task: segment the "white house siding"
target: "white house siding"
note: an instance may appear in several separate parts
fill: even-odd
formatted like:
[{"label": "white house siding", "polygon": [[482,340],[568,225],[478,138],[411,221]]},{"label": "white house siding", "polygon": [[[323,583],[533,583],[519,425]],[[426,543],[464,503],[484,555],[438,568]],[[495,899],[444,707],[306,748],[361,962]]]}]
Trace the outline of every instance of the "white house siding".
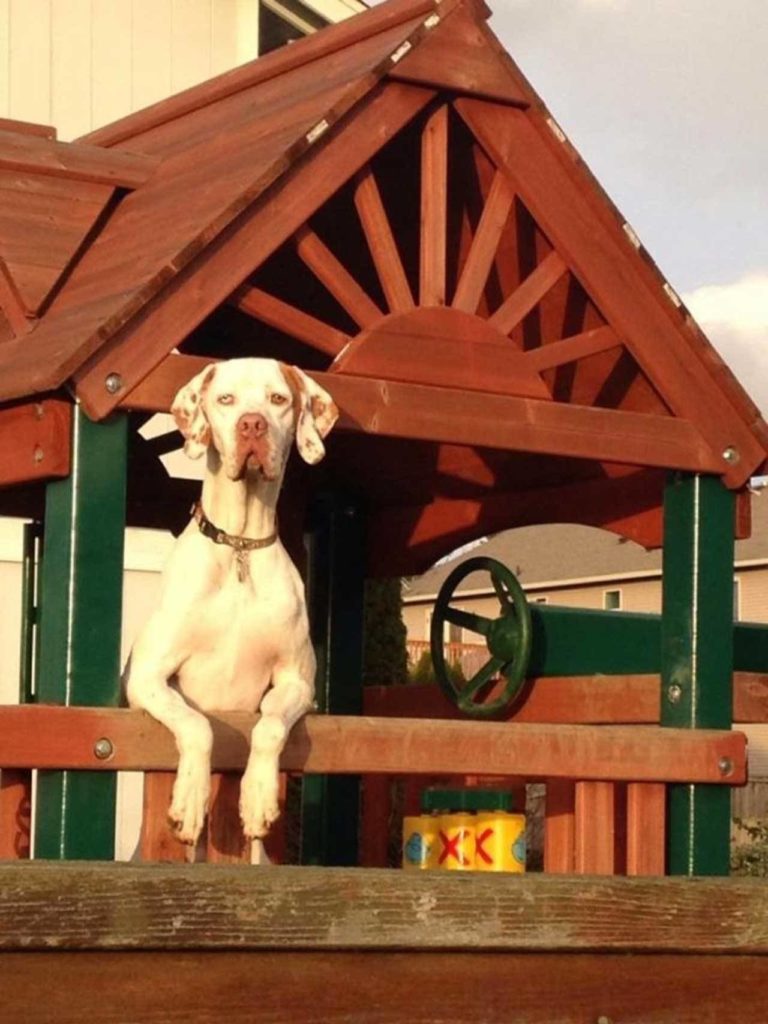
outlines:
[{"label": "white house siding", "polygon": [[60,139],[69,140],[258,56],[258,0],[43,0],[0,0],[0,117],[55,125]]}]

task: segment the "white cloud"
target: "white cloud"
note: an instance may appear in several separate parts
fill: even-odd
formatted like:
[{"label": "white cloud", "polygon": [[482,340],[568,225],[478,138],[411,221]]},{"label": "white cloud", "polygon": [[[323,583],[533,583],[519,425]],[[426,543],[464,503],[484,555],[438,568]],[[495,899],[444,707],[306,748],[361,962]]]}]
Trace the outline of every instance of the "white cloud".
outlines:
[{"label": "white cloud", "polygon": [[700,286],[683,296],[686,305],[750,395],[768,419],[768,269],[748,274],[728,284]]}]

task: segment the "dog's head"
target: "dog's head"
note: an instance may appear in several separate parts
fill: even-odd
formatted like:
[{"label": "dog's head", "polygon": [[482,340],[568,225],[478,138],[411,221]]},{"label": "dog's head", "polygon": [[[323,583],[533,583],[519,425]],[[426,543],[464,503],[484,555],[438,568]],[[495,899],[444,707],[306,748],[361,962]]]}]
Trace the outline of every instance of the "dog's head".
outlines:
[{"label": "dog's head", "polygon": [[247,473],[259,473],[265,480],[274,481],[280,478],[294,435],[301,455],[310,464],[318,463],[325,453],[323,441],[337,420],[338,410],[330,395],[299,369],[271,359],[246,358],[213,364],[202,371],[177,392],[171,410],[185,441],[185,453],[192,458],[199,458],[211,445],[219,452],[225,474],[232,480],[243,479]]}]

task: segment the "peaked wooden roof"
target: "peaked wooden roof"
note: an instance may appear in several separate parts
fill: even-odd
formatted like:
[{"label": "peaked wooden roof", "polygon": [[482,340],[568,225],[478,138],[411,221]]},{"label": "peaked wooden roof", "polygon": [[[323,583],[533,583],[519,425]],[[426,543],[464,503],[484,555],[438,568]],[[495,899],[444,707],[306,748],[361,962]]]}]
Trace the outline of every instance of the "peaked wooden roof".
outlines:
[{"label": "peaked wooden roof", "polygon": [[[344,411],[331,465],[363,488],[375,511],[373,528],[408,556],[391,571],[414,572],[451,545],[513,524],[569,518],[610,527],[650,544],[659,541],[661,485],[667,468],[717,473],[737,489],[766,462],[768,427],[575,152],[543,104],[484,23],[489,11],[477,0],[390,0],[382,5],[65,145],[28,126],[0,125],[0,186],[7,198],[0,220],[0,402],[69,387],[91,417],[102,418],[118,405],[141,410],[167,409],[174,388],[212,357],[261,353],[297,361],[327,385]],[[360,433],[370,455],[360,460]]]}]

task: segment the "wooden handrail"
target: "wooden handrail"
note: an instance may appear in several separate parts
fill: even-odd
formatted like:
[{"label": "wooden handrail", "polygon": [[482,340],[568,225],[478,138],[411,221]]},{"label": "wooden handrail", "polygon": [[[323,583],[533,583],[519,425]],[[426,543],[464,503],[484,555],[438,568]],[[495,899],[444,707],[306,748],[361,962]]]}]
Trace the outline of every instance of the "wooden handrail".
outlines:
[{"label": "wooden handrail", "polygon": [[[479,774],[536,778],[569,778],[593,780],[742,784],[746,779],[746,739],[739,731],[681,730],[648,726],[605,726],[553,725],[310,715],[293,729],[280,764],[284,770],[312,773],[449,774]],[[117,770],[174,770],[178,759],[171,733],[145,713],[133,710],[24,705],[0,707],[0,767],[13,768]],[[240,712],[210,716],[214,731],[213,768],[220,771],[243,770],[247,758],[250,732],[258,717]]]}]

